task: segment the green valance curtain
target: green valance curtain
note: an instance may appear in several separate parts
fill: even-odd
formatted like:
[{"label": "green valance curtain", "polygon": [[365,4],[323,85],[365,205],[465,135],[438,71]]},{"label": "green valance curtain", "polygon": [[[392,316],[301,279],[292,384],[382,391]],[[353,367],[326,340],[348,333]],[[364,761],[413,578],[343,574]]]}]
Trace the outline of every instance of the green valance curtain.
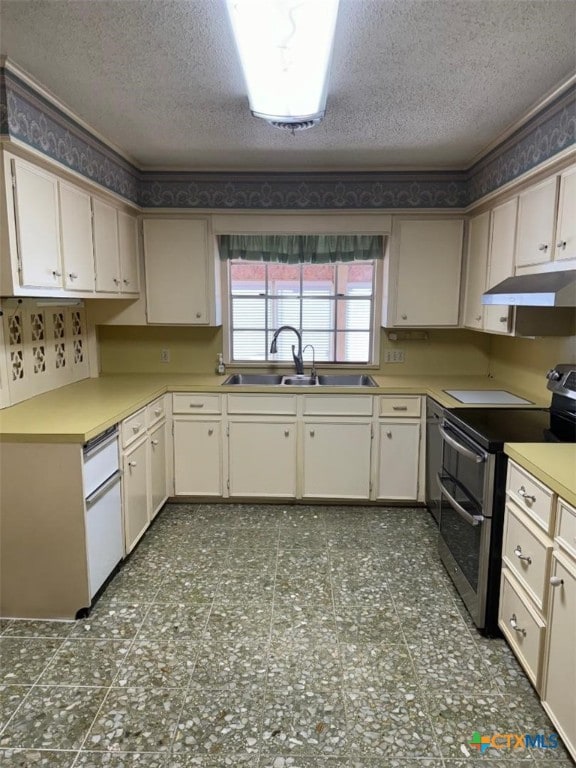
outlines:
[{"label": "green valance curtain", "polygon": [[300,263],[322,264],[327,263],[377,259],[383,257],[383,235],[317,235],[275,234],[255,235],[231,234],[219,236],[220,257],[224,260],[242,259],[243,260],[293,264]]}]

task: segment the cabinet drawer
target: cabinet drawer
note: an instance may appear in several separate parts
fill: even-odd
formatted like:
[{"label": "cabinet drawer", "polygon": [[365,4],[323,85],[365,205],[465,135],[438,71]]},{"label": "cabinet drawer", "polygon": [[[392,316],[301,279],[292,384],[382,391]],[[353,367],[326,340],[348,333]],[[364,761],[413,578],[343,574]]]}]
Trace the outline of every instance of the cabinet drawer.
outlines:
[{"label": "cabinet drawer", "polygon": [[503,560],[517,578],[539,609],[544,610],[547,591],[548,575],[552,546],[551,540],[544,536],[536,526],[521,512],[516,513],[512,504],[506,506],[506,518],[503,548]]},{"label": "cabinet drawer", "polygon": [[557,510],[556,535],[555,540],[559,546],[576,559],[576,509],[562,499],[558,499]]},{"label": "cabinet drawer", "polygon": [[525,670],[527,675],[538,691],[540,687],[540,664],[545,628],[544,622],[530,605],[527,597],[522,593],[521,588],[508,569],[504,568],[502,572],[501,592],[499,618],[499,625],[506,638]]},{"label": "cabinet drawer", "polygon": [[250,414],[273,415],[295,415],[297,406],[296,396],[292,395],[274,394],[269,395],[265,394],[229,394],[227,402],[227,412],[230,414]]},{"label": "cabinet drawer", "polygon": [[522,468],[510,461],[508,466],[507,485],[507,495],[512,499],[547,533],[551,534],[553,492]]},{"label": "cabinet drawer", "polygon": [[165,397],[161,397],[146,406],[146,423],[147,427],[150,427],[162,419],[166,416]]},{"label": "cabinet drawer", "polygon": [[121,427],[122,444],[124,447],[130,444],[143,435],[146,430],[146,409],[142,408],[123,421]]},{"label": "cabinet drawer", "polygon": [[362,395],[355,396],[345,395],[305,395],[303,398],[303,411],[304,415],[330,415],[345,416],[349,415],[356,416],[371,416],[373,408],[373,400],[372,396]]},{"label": "cabinet drawer", "polygon": [[222,406],[221,401],[221,395],[217,394],[201,393],[196,394],[188,393],[175,393],[173,396],[173,414],[217,414],[221,413]]},{"label": "cabinet drawer", "polygon": [[393,417],[419,417],[421,413],[421,398],[418,396],[382,396],[380,399],[380,408],[379,412],[380,416]]}]

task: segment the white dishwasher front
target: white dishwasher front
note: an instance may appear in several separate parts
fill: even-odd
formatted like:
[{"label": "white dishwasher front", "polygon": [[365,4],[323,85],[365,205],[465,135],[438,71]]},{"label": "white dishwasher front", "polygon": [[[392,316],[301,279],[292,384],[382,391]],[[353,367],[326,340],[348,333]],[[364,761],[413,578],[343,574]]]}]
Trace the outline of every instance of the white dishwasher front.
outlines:
[{"label": "white dishwasher front", "polygon": [[119,467],[118,432],[117,428],[111,428],[84,445],[84,470],[86,542],[90,597],[93,598],[107,578],[124,556],[121,489],[121,471]]}]

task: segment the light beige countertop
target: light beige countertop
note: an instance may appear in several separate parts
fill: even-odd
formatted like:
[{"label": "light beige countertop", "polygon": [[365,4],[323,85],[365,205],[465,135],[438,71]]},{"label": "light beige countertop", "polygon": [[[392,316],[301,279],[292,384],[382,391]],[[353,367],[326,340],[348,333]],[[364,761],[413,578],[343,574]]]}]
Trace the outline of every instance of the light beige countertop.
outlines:
[{"label": "light beige countertop", "polygon": [[[446,389],[501,389],[512,391],[509,387],[495,379],[476,376],[415,376],[411,377],[372,375],[379,387],[352,389],[348,387],[292,387],[273,388],[264,386],[222,386],[225,377],[212,374],[129,374],[123,375],[107,375],[78,382],[35,397],[0,411],[0,442],[85,442],[166,392],[271,392],[314,393],[379,394],[412,394],[429,395],[446,407],[466,407],[442,391]],[[550,400],[543,398],[538,399],[515,388],[512,393],[532,400],[535,406],[547,407]]]},{"label": "light beige countertop", "polygon": [[539,480],[572,505],[576,507],[576,445],[563,443],[506,443],[505,448],[505,453]]}]

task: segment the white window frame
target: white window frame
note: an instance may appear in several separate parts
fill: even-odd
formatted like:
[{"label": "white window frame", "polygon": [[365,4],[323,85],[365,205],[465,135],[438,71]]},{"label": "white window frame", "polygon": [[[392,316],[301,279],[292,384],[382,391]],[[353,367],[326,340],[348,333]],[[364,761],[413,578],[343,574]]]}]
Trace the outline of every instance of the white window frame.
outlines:
[{"label": "white window frame", "polygon": [[[372,318],[370,340],[370,358],[368,362],[340,362],[317,361],[317,365],[323,368],[328,367],[333,370],[370,369],[378,369],[380,365],[380,350],[382,299],[383,265],[383,259],[374,259],[372,307]],[[241,361],[232,359],[231,294],[229,261],[222,264],[221,276],[223,305],[223,354],[226,365],[230,368],[292,369],[291,361],[286,360],[276,361],[269,360],[253,361]]]}]

